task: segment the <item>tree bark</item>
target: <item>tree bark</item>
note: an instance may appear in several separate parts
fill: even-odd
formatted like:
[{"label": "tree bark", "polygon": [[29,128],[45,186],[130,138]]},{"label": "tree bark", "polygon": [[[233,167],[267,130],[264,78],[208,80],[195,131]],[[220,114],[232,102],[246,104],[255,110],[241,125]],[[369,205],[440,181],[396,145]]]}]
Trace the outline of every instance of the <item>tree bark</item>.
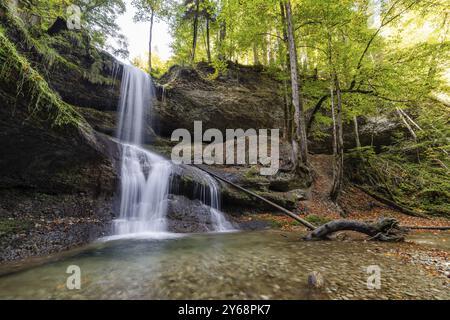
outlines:
[{"label": "tree bark", "polygon": [[334,178],[333,187],[330,196],[333,202],[336,202],[342,190],[344,158],[343,145],[343,137],[342,114],[342,101],[340,85],[338,75],[334,74],[335,89],[337,98],[337,104],[336,127],[336,152],[334,156],[334,164],[333,168],[334,172]]},{"label": "tree bark", "polygon": [[401,112],[399,108],[396,108],[397,113],[402,121],[405,125],[412,136],[414,140],[417,140],[417,136],[416,134]]},{"label": "tree bark", "polygon": [[253,63],[256,67],[256,65],[260,65],[259,57],[258,52],[257,46],[255,42],[253,45],[253,58],[254,62]]},{"label": "tree bark", "polygon": [[151,9],[151,16],[150,27],[149,32],[150,30],[149,45],[149,58],[148,58],[149,74],[150,74],[152,70],[152,38],[154,19],[154,11],[155,10]]},{"label": "tree bark", "polygon": [[327,240],[334,233],[340,231],[353,231],[366,234],[371,237],[371,240],[398,242],[404,241],[407,230],[400,227],[398,221],[392,218],[383,218],[374,223],[367,223],[359,221],[349,220],[338,220],[332,221],[315,229],[304,238],[307,240]]},{"label": "tree bark", "polygon": [[268,64],[268,45],[267,40],[263,35],[262,44],[262,61],[263,65],[267,66]]},{"label": "tree bark", "polygon": [[356,116],[353,117],[354,127],[355,140],[356,146],[357,148],[361,148],[361,144],[359,135],[358,120]]},{"label": "tree bark", "polygon": [[210,21],[208,15],[206,18],[206,28],[207,46],[207,51],[208,63],[211,63],[212,59],[211,58],[211,53],[210,36]]},{"label": "tree bark", "polygon": [[221,22],[220,24],[219,39],[218,44],[219,42],[219,51],[218,49],[219,54],[218,56],[219,60],[224,61],[226,58],[224,50],[224,43],[226,36],[226,24],[225,22]]},{"label": "tree bark", "polygon": [[295,168],[298,169],[307,167],[307,156],[308,152],[303,104],[298,76],[297,54],[293,26],[291,6],[290,0],[284,0],[287,22],[287,30],[289,49],[291,76],[292,94],[292,98],[294,109],[294,114],[295,136],[292,140],[292,145],[293,147]]},{"label": "tree bark", "polygon": [[332,115],[333,131],[333,146],[332,144],[333,153],[334,157],[337,153],[337,139],[336,120],[335,106],[334,87],[334,82],[332,77],[332,82],[330,90],[331,98],[331,111]]},{"label": "tree bark", "polygon": [[[285,106],[285,121],[286,137],[288,141],[292,141],[293,137],[293,125],[292,108],[289,97],[287,80],[283,79],[284,94]],[[282,26],[283,36],[283,41],[286,47],[285,60],[283,64],[283,69],[286,74],[288,74],[290,62],[290,57],[288,48],[289,46],[288,42],[287,27],[286,17],[284,4],[280,0],[280,10]],[[280,49],[281,53],[280,56],[280,60],[282,60],[282,50],[280,44]]]},{"label": "tree bark", "polygon": [[196,48],[197,44],[198,32],[198,25],[199,13],[199,9],[200,1],[198,0],[196,0],[195,3],[196,6],[194,15],[193,32],[193,39],[191,55],[191,64],[194,64],[195,60]]}]

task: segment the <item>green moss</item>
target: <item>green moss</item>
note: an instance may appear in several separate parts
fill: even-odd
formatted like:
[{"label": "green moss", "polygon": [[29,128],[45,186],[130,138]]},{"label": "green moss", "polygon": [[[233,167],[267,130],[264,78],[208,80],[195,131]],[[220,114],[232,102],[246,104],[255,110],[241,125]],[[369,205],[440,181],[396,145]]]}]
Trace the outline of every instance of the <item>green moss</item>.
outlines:
[{"label": "green moss", "polygon": [[2,66],[0,72],[0,81],[5,83],[5,88],[8,83],[17,81],[17,85],[15,89],[16,104],[22,99],[27,102],[30,118],[37,116],[44,120],[49,120],[52,125],[61,126],[72,125],[77,127],[83,122],[81,116],[69,105],[65,103],[49,88],[48,84],[44,79],[31,65],[25,57],[18,53],[15,47],[5,34],[4,29],[0,28],[0,61]]},{"label": "green moss", "polygon": [[309,215],[304,219],[311,223],[317,226],[319,226],[327,223],[331,221],[332,220],[328,218],[315,215]]},{"label": "green moss", "polygon": [[[2,3],[0,9],[4,14],[0,16],[0,21],[4,28],[4,34],[7,36],[13,35],[20,38],[19,43],[21,47],[19,50],[31,55],[38,54],[40,62],[34,61],[33,67],[38,70],[43,74],[50,74],[53,67],[56,68],[68,69],[78,74],[81,78],[85,79],[94,84],[113,85],[113,80],[105,77],[100,74],[102,65],[98,51],[94,48],[89,48],[89,43],[83,43],[81,32],[66,32],[62,35],[54,36],[53,37],[46,34],[41,35],[40,39],[35,39],[26,28],[22,20],[10,13],[6,5]],[[95,61],[87,70],[68,60],[59,54],[54,46],[64,47],[70,52],[76,47],[84,47],[85,51],[89,50]]]},{"label": "green moss", "polygon": [[403,207],[421,214],[450,216],[450,175],[448,169],[450,161],[443,159],[436,163],[434,155],[431,156],[425,152],[420,152],[420,162],[410,155],[410,146],[404,148],[397,146],[391,148],[380,154],[375,154],[371,148],[362,148],[353,151],[347,155],[347,163],[352,169],[352,177],[354,181],[364,186],[373,192],[381,195]]}]

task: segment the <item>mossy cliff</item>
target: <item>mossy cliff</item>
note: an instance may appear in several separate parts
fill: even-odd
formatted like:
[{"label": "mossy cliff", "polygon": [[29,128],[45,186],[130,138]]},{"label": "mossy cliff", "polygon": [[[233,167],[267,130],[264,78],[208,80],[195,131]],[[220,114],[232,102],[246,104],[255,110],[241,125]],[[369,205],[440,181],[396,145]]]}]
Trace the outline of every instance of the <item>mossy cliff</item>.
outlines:
[{"label": "mossy cliff", "polygon": [[[69,219],[75,215],[81,219],[110,221],[112,215],[111,208],[116,178],[113,164],[108,155],[114,153],[114,146],[105,138],[95,132],[74,107],[63,101],[51,87],[42,74],[44,64],[38,62],[50,59],[51,54],[38,46],[21,25],[20,21],[9,13],[2,4],[0,8],[0,133],[0,199],[0,225],[16,224],[23,227],[21,233],[24,237],[8,233],[16,228],[3,228],[0,236],[1,242],[0,260],[15,259],[32,254],[48,253],[88,241],[104,232],[104,223],[86,233],[86,229],[70,224],[61,224],[60,236],[53,234],[53,240],[45,246],[33,246],[26,249],[20,244],[41,241],[47,234],[42,232],[36,221],[51,221]],[[87,223],[86,227],[90,228],[92,224]],[[62,236],[68,237],[63,241]]]}]

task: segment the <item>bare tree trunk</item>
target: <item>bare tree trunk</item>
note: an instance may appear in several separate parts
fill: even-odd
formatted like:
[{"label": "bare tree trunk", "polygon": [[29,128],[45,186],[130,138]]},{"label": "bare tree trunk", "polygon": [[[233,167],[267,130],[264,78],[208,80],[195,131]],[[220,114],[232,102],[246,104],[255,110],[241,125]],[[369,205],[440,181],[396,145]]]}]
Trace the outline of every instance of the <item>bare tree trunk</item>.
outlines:
[{"label": "bare tree trunk", "polygon": [[356,116],[353,117],[354,126],[354,130],[356,146],[357,148],[361,148],[361,144],[359,135],[358,120]]},{"label": "bare tree trunk", "polygon": [[285,79],[283,80],[284,100],[284,124],[286,132],[285,136],[288,141],[291,141],[292,137],[291,116],[291,112],[290,101],[289,97],[287,80]]},{"label": "bare tree trunk", "polygon": [[335,220],[319,227],[307,235],[305,239],[308,240],[324,240],[329,239],[329,236],[338,231],[353,231],[367,234],[371,240],[397,242],[404,241],[407,230],[399,226],[398,221],[392,218],[383,218],[374,223],[367,223],[359,221],[349,220]]},{"label": "bare tree trunk", "polygon": [[268,34],[267,36],[268,52],[268,61],[269,65],[273,65],[274,63],[275,58],[274,49],[273,42],[272,44],[271,38]]},{"label": "bare tree trunk", "polygon": [[334,81],[332,76],[332,81],[330,90],[331,98],[331,110],[332,114],[333,130],[333,155],[335,156],[337,153],[337,138],[336,121],[335,106],[334,87]]},{"label": "bare tree trunk", "polygon": [[264,37],[263,36],[262,43],[262,59],[263,65],[267,66],[268,64],[268,46],[267,39]]},{"label": "bare tree trunk", "polygon": [[253,46],[252,51],[253,49],[253,64],[255,65],[259,65],[260,63],[259,58],[258,51],[256,43],[254,43]]},{"label": "bare tree trunk", "polygon": [[224,43],[226,36],[226,24],[225,22],[221,22],[220,26],[219,35],[219,42],[218,40],[219,46],[219,54],[218,56],[219,60],[224,61],[226,57],[225,56],[224,47]]},{"label": "bare tree trunk", "polygon": [[336,94],[337,98],[337,105],[336,128],[336,150],[334,162],[334,178],[333,187],[330,195],[333,202],[336,202],[342,190],[343,176],[344,157],[343,152],[343,137],[342,114],[342,101],[340,85],[338,76],[334,73],[334,78]]},{"label": "bare tree trunk", "polygon": [[[284,94],[285,110],[285,119],[286,137],[288,141],[292,141],[293,136],[292,127],[293,129],[292,120],[292,112],[291,105],[289,97],[287,80],[283,79]],[[282,26],[283,34],[283,41],[286,47],[285,60],[283,64],[283,70],[287,75],[289,67],[290,61],[289,50],[287,50],[288,46],[287,24],[286,19],[285,9],[284,5],[282,1],[280,1],[280,9]],[[280,46],[280,60],[282,60],[282,54],[281,43]]]},{"label": "bare tree trunk", "polygon": [[206,17],[206,28],[207,46],[207,53],[208,61],[210,64],[212,60],[211,57],[211,52],[210,35],[210,22],[209,17]]},{"label": "bare tree trunk", "polygon": [[150,27],[149,32],[150,30],[149,45],[149,56],[148,60],[149,72],[150,74],[152,70],[152,38],[154,19],[154,11],[155,10],[151,9],[151,16]]},{"label": "bare tree trunk", "polygon": [[287,21],[287,30],[289,49],[292,90],[292,99],[295,112],[294,111],[295,136],[292,141],[294,156],[295,168],[297,169],[301,167],[307,167],[307,153],[308,155],[307,140],[305,126],[305,121],[303,107],[303,102],[298,77],[297,55],[296,48],[295,39],[293,26],[290,0],[285,0],[285,5]]},{"label": "bare tree trunk", "polygon": [[[331,71],[330,74],[330,86],[331,108],[332,119],[333,129],[333,139],[332,143],[333,151],[333,155],[334,157],[337,153],[337,137],[336,122],[335,103],[335,99],[334,92],[335,88],[334,77],[335,72]],[[333,55],[331,37],[331,35],[328,31],[328,62],[330,70],[334,70],[333,63]]]},{"label": "bare tree trunk", "polygon": [[417,136],[413,129],[408,122],[401,111],[400,108],[397,107],[396,109],[397,113],[403,122],[414,139],[415,140],[417,140]]},{"label": "bare tree trunk", "polygon": [[195,58],[196,48],[197,44],[198,32],[198,28],[199,10],[199,6],[200,4],[199,0],[197,0],[195,1],[196,7],[194,16],[193,31],[193,41],[191,55],[191,64],[194,64]]}]

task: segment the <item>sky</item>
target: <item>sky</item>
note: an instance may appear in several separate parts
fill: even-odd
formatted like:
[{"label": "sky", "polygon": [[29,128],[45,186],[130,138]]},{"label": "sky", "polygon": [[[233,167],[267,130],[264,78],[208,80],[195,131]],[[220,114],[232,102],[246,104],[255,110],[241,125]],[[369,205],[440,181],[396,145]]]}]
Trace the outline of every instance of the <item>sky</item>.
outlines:
[{"label": "sky", "polygon": [[[125,14],[119,17],[118,24],[122,30],[122,33],[128,38],[128,48],[130,53],[129,60],[133,59],[134,57],[141,56],[143,57],[148,50],[149,34],[149,30],[150,22],[141,22],[137,23],[133,22],[135,10],[131,4],[131,0],[125,0],[127,8],[127,10]],[[152,45],[154,52],[157,52],[161,59],[168,60],[172,54],[170,47],[170,44],[172,40],[169,31],[168,26],[164,21],[155,22],[153,29],[153,36]]]}]

